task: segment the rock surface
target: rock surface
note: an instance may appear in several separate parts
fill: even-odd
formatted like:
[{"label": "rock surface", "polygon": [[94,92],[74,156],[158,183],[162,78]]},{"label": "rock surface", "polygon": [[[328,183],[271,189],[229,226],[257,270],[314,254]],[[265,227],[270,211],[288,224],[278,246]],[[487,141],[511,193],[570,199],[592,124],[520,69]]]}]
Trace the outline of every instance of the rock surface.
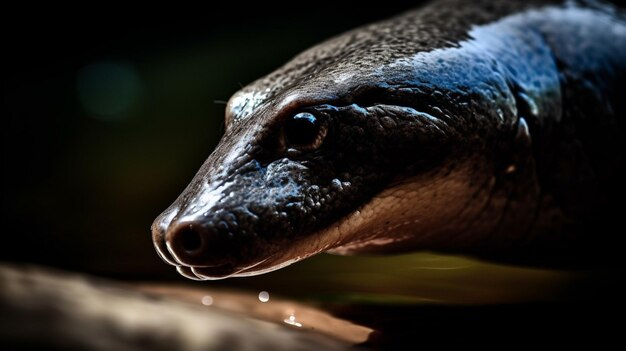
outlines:
[{"label": "rock surface", "polygon": [[299,330],[226,312],[216,308],[204,309],[179,299],[165,297],[161,294],[141,291],[134,286],[80,275],[58,272],[35,267],[27,267],[5,264],[0,266],[0,345],[4,345],[2,349],[49,349],[118,350],[273,350],[335,350],[348,348],[350,344],[304,330]]}]

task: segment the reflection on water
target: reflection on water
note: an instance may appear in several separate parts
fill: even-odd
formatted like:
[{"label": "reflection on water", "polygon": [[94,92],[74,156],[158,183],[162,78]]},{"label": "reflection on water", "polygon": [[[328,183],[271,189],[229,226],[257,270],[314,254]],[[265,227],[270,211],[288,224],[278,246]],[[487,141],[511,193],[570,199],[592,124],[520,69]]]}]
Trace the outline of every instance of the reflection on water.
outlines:
[{"label": "reflection on water", "polygon": [[204,288],[193,288],[186,286],[178,286],[159,284],[144,284],[138,287],[144,291],[161,296],[179,299],[196,305],[203,308],[208,305],[204,302],[207,296],[211,296],[211,303],[209,308],[216,308],[245,315],[247,317],[273,322],[280,325],[286,324],[291,327],[329,336],[341,341],[353,344],[358,344],[366,342],[373,329],[359,325],[351,321],[334,316],[329,312],[318,306],[288,299],[273,298],[269,301],[269,294],[264,295],[268,299],[261,299],[252,292],[238,291],[208,287]]},{"label": "reflection on water", "polygon": [[296,327],[300,327],[304,326],[300,322],[296,321],[295,312],[296,311],[291,310],[289,311],[288,312],[289,316],[286,320],[285,318],[284,321],[286,324],[291,325]]},{"label": "reflection on water", "polygon": [[[398,346],[409,340],[431,338],[444,332],[480,335],[484,333],[514,333],[522,329],[527,333],[547,331],[590,329],[581,322],[596,314],[597,301],[591,301],[605,288],[598,272],[544,269],[496,264],[463,257],[428,253],[407,255],[383,257],[346,257],[326,255],[262,276],[222,282],[210,282],[194,283],[194,287],[156,284],[143,285],[142,289],[161,295],[179,298],[197,304],[208,296],[212,297],[211,308],[222,309],[297,329],[315,332],[350,344],[377,347]],[[238,290],[232,290],[233,281],[239,286]],[[225,289],[221,284],[226,284],[230,287]]]},{"label": "reflection on water", "polygon": [[575,298],[576,292],[571,289],[579,282],[590,277],[590,272],[561,270],[505,265],[458,256],[427,253],[418,253],[405,255],[372,257],[321,255],[298,263],[281,270],[265,275],[194,284],[200,286],[212,287],[223,284],[240,288],[264,290],[280,295],[320,302],[385,304],[389,305],[408,304],[443,304],[466,305],[514,303],[545,301],[558,301]]}]

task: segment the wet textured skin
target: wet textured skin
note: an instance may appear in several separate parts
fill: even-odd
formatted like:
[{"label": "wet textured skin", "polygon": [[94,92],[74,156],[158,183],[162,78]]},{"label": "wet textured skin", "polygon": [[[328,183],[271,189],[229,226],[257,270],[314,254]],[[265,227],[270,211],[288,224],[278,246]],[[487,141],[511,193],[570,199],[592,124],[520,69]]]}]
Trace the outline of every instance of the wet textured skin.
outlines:
[{"label": "wet textured skin", "polygon": [[[184,192],[153,224],[153,241],[161,257],[191,279],[212,279],[263,273],[324,251],[340,253],[389,253],[426,250],[466,253],[497,260],[535,264],[569,264],[583,260],[581,253],[606,245],[611,221],[617,218],[614,204],[623,197],[623,124],[625,112],[622,90],[626,81],[626,22],[622,13],[607,4],[551,1],[449,1],[438,1],[392,19],[353,30],[305,51],[281,68],[236,92],[227,105],[225,135]],[[288,137],[291,119],[301,113],[310,113],[321,127],[317,145],[293,144]]]}]

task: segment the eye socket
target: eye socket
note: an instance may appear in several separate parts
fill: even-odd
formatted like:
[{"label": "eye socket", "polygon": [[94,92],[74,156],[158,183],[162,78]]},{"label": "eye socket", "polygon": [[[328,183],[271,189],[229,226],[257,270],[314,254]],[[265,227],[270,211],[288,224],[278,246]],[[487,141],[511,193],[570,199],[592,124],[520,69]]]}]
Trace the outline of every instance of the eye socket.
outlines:
[{"label": "eye socket", "polygon": [[289,147],[292,147],[304,151],[315,150],[321,146],[327,133],[327,128],[325,123],[311,113],[306,112],[302,112],[289,117],[284,124],[284,134],[285,140]]}]

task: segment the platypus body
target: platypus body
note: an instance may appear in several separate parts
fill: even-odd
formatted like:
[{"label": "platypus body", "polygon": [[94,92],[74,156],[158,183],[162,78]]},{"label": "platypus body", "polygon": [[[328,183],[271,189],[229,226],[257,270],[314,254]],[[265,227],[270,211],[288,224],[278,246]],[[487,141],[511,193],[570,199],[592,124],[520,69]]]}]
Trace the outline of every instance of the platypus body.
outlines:
[{"label": "platypus body", "polygon": [[183,193],[153,224],[153,240],[159,255],[186,277],[203,280],[264,273],[324,251],[344,254],[365,253],[394,253],[423,250],[461,253],[494,260],[539,265],[567,265],[589,260],[589,254],[610,246],[616,233],[608,229],[619,220],[616,204],[624,198],[624,131],[626,71],[626,18],[620,10],[606,3],[571,1],[479,1],[440,0],[394,18],[353,30],[305,51],[274,72],[237,91],[226,106],[226,134]]}]

